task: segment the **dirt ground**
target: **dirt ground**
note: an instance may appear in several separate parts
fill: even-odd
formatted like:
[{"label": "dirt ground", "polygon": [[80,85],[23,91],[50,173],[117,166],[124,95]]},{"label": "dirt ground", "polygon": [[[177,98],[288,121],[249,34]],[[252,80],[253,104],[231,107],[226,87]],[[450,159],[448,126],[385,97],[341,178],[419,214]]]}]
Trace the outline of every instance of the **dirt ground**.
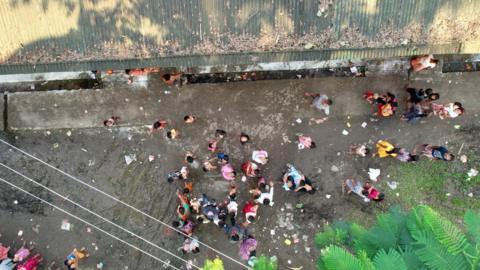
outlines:
[{"label": "dirt ground", "polygon": [[[165,95],[157,81],[153,81],[148,85],[150,95],[144,106],[162,106],[162,115],[151,116],[151,120],[165,119],[180,132],[180,138],[169,142],[163,131],[150,135],[144,125],[127,127],[24,131],[1,133],[1,138],[93,186],[169,224],[176,218],[175,209],[178,202],[174,192],[182,183],[167,184],[166,174],[181,167],[185,151],[193,151],[200,162],[208,156],[207,143],[217,128],[225,129],[228,134],[221,147],[230,157],[237,170],[255,149],[266,149],[270,156],[270,161],[262,170],[262,174],[275,182],[274,207],[260,206],[258,220],[248,229],[259,241],[258,254],[278,257],[280,269],[303,266],[303,269],[313,269],[319,252],[313,245],[313,239],[324,223],[339,219],[352,219],[362,222],[388,207],[388,203],[367,206],[341,194],[341,182],[348,177],[366,179],[368,168],[385,168],[396,161],[370,157],[357,158],[347,154],[350,144],[367,143],[371,148],[378,139],[387,139],[408,149],[420,143],[447,144],[452,152],[458,152],[463,136],[453,125],[467,126],[473,128],[479,125],[476,87],[479,81],[478,74],[451,74],[434,79],[420,79],[408,82],[403,76],[356,78],[330,78],[189,85]],[[105,269],[163,269],[163,264],[71,217],[1,183],[0,196],[0,242],[17,247],[24,241],[35,243],[36,249],[46,257],[45,270],[52,261],[61,269],[64,258],[74,247],[86,246],[92,256],[82,263],[82,269],[93,269],[100,260],[105,263]],[[198,266],[202,266],[205,258],[215,258],[216,252],[205,247],[196,255],[183,255],[177,249],[181,246],[182,238],[171,230],[46,166],[0,143],[0,162],[13,168],[90,209]],[[442,121],[432,117],[414,125],[410,125],[400,120],[398,115],[390,119],[377,119],[371,116],[371,108],[359,100],[363,91],[370,89],[397,92],[401,105],[405,95],[403,90],[406,83],[421,87],[431,86],[442,94],[442,102],[461,101],[467,109],[467,114],[459,119]],[[103,229],[184,270],[184,263],[95,216],[44,190],[5,168],[0,167],[0,177],[30,191]],[[207,194],[221,201],[226,197],[228,184],[217,171],[205,173],[199,168],[191,168],[195,195]],[[314,195],[298,194],[284,191],[279,183],[285,163],[292,163],[312,179],[318,190]],[[238,244],[229,243],[223,233],[211,224],[200,224],[195,233],[200,240],[240,261]],[[317,124],[310,118],[323,118],[324,114],[309,106],[310,100],[302,94],[307,91],[315,91],[327,94],[334,100],[330,117],[323,123]],[[311,136],[318,146],[315,150],[299,150],[294,139],[299,133]],[[240,209],[249,196],[248,189],[253,186],[252,179],[243,184],[238,176],[236,182],[240,188]],[[189,113],[198,115],[198,122],[192,125],[183,124],[183,116]],[[239,142],[240,131],[249,134],[253,141],[243,147]],[[244,269],[240,265],[220,256],[224,261],[225,269]],[[60,230],[64,218],[74,225],[70,231]],[[124,155],[136,155],[136,160],[127,166]],[[148,155],[155,155],[155,161],[148,162]],[[298,203],[304,204],[302,209],[295,208]],[[19,230],[23,230],[23,236],[16,236]],[[121,118],[121,106],[118,112]]]}]

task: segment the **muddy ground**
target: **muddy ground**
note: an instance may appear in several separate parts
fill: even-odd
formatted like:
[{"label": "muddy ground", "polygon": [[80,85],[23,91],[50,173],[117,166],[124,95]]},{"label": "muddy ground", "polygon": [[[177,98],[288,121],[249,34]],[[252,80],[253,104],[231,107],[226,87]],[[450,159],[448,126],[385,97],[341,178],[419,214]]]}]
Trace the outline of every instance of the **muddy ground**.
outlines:
[{"label": "muddy ground", "polygon": [[[180,182],[168,184],[165,175],[170,171],[180,168],[186,151],[193,151],[200,161],[208,156],[207,143],[218,127],[229,133],[221,146],[230,156],[238,171],[242,162],[251,156],[253,149],[264,149],[269,152],[270,161],[262,170],[263,175],[276,182],[273,207],[260,206],[259,218],[248,230],[259,239],[258,254],[278,257],[280,269],[303,266],[303,269],[313,269],[318,253],[313,244],[313,239],[324,223],[339,219],[354,219],[359,221],[387,208],[388,203],[365,206],[354,199],[341,196],[341,181],[348,177],[366,179],[368,168],[385,168],[396,161],[370,157],[357,159],[348,154],[349,144],[367,143],[371,148],[378,139],[386,139],[408,148],[421,143],[446,144],[456,153],[464,137],[453,125],[469,126],[474,129],[479,126],[477,99],[478,74],[470,73],[409,81],[399,76],[356,78],[330,78],[189,85],[165,94],[162,87],[153,79],[148,87],[148,98],[141,96],[145,111],[152,106],[163,113],[149,116],[150,120],[166,119],[170,126],[180,130],[180,138],[169,142],[163,131],[149,136],[143,122],[129,127],[72,129],[3,132],[1,138],[87,183],[104,191],[169,224],[175,219],[176,189],[182,186]],[[100,261],[105,263],[105,269],[162,269],[163,264],[108,236],[1,183],[0,196],[0,242],[17,247],[24,241],[35,241],[36,249],[47,258],[43,270],[53,261],[62,269],[63,259],[73,247],[87,246],[92,256],[82,263],[82,269],[92,269]],[[160,224],[86,187],[5,145],[0,143],[0,161],[109,219],[200,267],[206,258],[214,258],[217,253],[203,246],[200,254],[185,256],[178,251],[183,238]],[[403,90],[406,83],[420,87],[431,86],[441,93],[443,102],[457,100],[464,103],[468,113],[460,119],[442,121],[432,117],[414,125],[406,124],[396,116],[390,119],[377,119],[371,116],[371,108],[360,100],[362,92],[368,89],[397,92],[401,102],[405,96]],[[167,260],[177,267],[184,269],[184,263],[52,194],[30,183],[2,166],[0,177],[24,188],[141,248],[163,260]],[[318,190],[314,195],[302,195],[283,191],[279,182],[285,163],[292,163],[312,178]],[[219,200],[225,198],[228,185],[218,172],[205,173],[200,169],[191,168],[195,196],[206,193]],[[195,234],[204,242],[238,260],[238,245],[229,243],[223,233],[211,224],[200,224]],[[327,94],[334,100],[330,117],[324,123],[316,124],[310,118],[323,118],[324,114],[309,106],[309,99],[303,96],[304,91],[315,91]],[[310,150],[298,150],[295,140],[296,134],[304,134],[312,137],[318,148]],[[248,189],[253,186],[252,180],[243,184],[237,176],[241,204],[249,197]],[[252,142],[243,147],[237,139],[241,131],[251,135]],[[198,115],[198,122],[192,125],[183,124],[183,116],[189,113]],[[115,96],[119,104],[111,112],[122,117],[122,96]],[[244,269],[240,265],[224,258],[225,269]],[[59,229],[64,218],[73,224],[73,230],[67,231]],[[135,154],[137,159],[128,166],[125,161],[125,155]],[[155,161],[148,162],[148,155],[155,155]],[[295,208],[298,203],[304,204],[303,209]],[[284,243],[286,239],[292,240],[291,246]],[[23,230],[23,236],[16,236],[19,230]],[[368,125],[364,128],[360,127],[364,121]],[[91,104],[92,109],[102,104]],[[342,130],[347,130],[349,135],[343,135]],[[70,119],[76,121],[73,112]],[[299,241],[294,243],[295,234]]]}]

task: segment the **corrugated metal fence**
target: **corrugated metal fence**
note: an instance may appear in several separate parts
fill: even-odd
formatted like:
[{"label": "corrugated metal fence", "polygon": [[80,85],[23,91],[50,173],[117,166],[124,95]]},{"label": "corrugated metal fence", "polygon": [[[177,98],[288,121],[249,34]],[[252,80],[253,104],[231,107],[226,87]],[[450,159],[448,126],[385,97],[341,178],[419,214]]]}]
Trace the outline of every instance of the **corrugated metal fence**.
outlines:
[{"label": "corrugated metal fence", "polygon": [[[398,47],[385,49],[354,49],[368,45],[354,42],[360,40],[365,43],[378,38],[380,31],[387,29],[397,35],[401,35],[404,29],[416,23],[422,29],[427,29],[440,12],[457,16],[460,9],[464,13],[480,9],[480,1],[462,0],[253,0],[36,0],[3,0],[0,5],[0,57],[5,62],[0,67],[0,73],[13,73],[45,70],[68,70],[129,67],[149,65],[156,66],[178,66],[252,63],[252,58],[259,57],[261,61],[321,60],[348,58],[374,58],[410,55],[435,50],[447,53],[459,52],[459,44],[442,45],[434,44],[419,46],[397,46],[398,38],[391,41],[377,41],[377,47]],[[348,39],[344,34],[351,27],[360,36]],[[313,50],[303,49],[307,42],[314,46]],[[14,63],[21,65],[4,65]]]}]

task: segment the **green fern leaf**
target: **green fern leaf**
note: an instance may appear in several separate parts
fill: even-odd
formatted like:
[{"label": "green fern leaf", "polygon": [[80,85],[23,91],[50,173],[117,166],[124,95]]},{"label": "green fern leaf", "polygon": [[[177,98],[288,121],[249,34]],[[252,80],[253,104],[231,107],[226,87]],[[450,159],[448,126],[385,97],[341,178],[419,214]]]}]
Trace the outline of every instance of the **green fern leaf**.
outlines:
[{"label": "green fern leaf", "polygon": [[334,245],[331,245],[321,250],[321,259],[325,270],[363,270],[361,261],[356,257],[344,249]]},{"label": "green fern leaf", "polygon": [[358,259],[359,259],[363,270],[376,270],[376,269],[373,263],[368,256],[366,252],[362,250],[357,255]]},{"label": "green fern leaf", "polygon": [[400,253],[393,249],[390,249],[388,253],[384,250],[382,249],[375,255],[374,260],[374,264],[377,269],[401,270],[407,270],[407,267]]},{"label": "green fern leaf", "polygon": [[440,270],[464,270],[468,269],[468,263],[463,255],[454,255],[448,251],[448,249],[436,239],[432,232],[426,231],[421,233],[416,237],[416,241],[412,244],[418,248],[415,253],[421,261],[431,269]]},{"label": "green fern leaf", "polygon": [[406,265],[408,270],[415,270],[422,269],[422,267],[425,267],[424,263],[419,259],[414,250],[411,246],[408,246],[401,250],[400,249],[400,253]]},{"label": "green fern leaf", "polygon": [[424,216],[424,220],[426,224],[430,227],[434,234],[436,239],[447,248],[448,252],[452,253],[454,256],[472,248],[468,241],[464,233],[452,223],[448,220],[440,215],[429,207],[425,207]]},{"label": "green fern leaf", "polygon": [[480,214],[474,212],[470,210],[468,210],[465,214],[464,219],[465,225],[467,229],[468,233],[473,239],[477,245],[480,245]]}]

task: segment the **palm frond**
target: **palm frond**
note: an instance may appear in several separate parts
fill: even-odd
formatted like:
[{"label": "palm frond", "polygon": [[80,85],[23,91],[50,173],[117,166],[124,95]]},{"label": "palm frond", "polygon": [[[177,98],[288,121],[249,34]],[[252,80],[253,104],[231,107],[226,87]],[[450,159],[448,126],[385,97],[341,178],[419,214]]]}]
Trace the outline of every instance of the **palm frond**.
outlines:
[{"label": "palm frond", "polygon": [[363,270],[375,270],[378,268],[375,268],[374,264],[370,259],[365,251],[361,250],[363,251],[358,252],[357,256],[360,261],[361,265]]},{"label": "palm frond", "polygon": [[476,213],[470,210],[468,210],[465,214],[464,219],[465,225],[467,229],[469,235],[470,235],[477,245],[480,245],[480,213]]},{"label": "palm frond", "polygon": [[405,248],[400,250],[400,253],[406,265],[408,270],[415,270],[422,269],[422,267],[426,267],[424,264],[418,257],[415,253],[414,249],[410,246],[406,246]]},{"label": "palm frond", "polygon": [[388,253],[383,249],[381,249],[375,256],[373,260],[374,264],[377,269],[402,270],[407,270],[407,266],[404,261],[403,258],[400,253],[393,249],[390,249]]},{"label": "palm frond", "polygon": [[412,244],[417,247],[415,253],[421,261],[431,269],[440,270],[449,270],[453,269],[458,270],[464,270],[468,269],[468,264],[464,256],[460,254],[454,255],[448,251],[448,249],[436,239],[432,232],[428,231],[420,232],[416,237],[416,241]]},{"label": "palm frond", "polygon": [[359,259],[355,257],[355,256],[344,249],[335,245],[331,245],[321,250],[321,259],[325,270],[363,270],[362,265]]},{"label": "palm frond", "polygon": [[441,216],[435,211],[429,207],[425,207],[424,216],[424,220],[426,224],[430,227],[437,240],[446,247],[448,251],[454,255],[459,254],[471,248],[471,246],[466,237],[464,233],[451,222],[447,219]]}]

